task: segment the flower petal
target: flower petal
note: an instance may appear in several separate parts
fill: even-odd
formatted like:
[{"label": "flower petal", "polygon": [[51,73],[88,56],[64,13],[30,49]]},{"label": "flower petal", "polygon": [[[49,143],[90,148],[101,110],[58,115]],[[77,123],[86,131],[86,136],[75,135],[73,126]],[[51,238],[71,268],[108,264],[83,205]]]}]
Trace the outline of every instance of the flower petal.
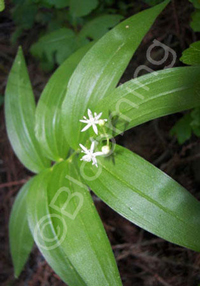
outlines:
[{"label": "flower petal", "polygon": [[89,129],[92,124],[90,123],[89,123],[80,131],[82,132],[87,131],[85,130]]},{"label": "flower petal", "polygon": [[92,124],[93,129],[96,134],[98,135],[98,130],[96,125],[94,124]]},{"label": "flower petal", "polygon": [[93,119],[93,115],[90,109],[88,109],[88,115],[89,119]]},{"label": "flower petal", "polygon": [[89,150],[84,146],[81,144],[79,144],[79,145],[85,153],[88,153]]},{"label": "flower petal", "polygon": [[100,152],[96,152],[92,154],[95,156],[96,158],[96,156],[100,156],[104,155],[104,153],[99,151]]},{"label": "flower petal", "polygon": [[89,120],[87,119],[85,120],[78,120],[81,122],[85,123],[89,123]]},{"label": "flower petal", "polygon": [[90,149],[90,152],[93,153],[95,145],[95,141],[92,141]]},{"label": "flower petal", "polygon": [[85,155],[80,159],[87,162],[90,162],[92,160],[91,156],[87,155]]},{"label": "flower petal", "polygon": [[102,112],[99,113],[99,114],[95,116],[96,121],[97,120],[102,116]]}]

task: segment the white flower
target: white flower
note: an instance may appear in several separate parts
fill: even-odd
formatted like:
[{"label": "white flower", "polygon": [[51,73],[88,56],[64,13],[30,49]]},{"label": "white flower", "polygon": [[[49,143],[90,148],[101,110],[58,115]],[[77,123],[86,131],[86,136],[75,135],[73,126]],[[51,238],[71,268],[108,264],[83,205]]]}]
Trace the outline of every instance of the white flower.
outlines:
[{"label": "white flower", "polygon": [[95,165],[97,168],[98,166],[96,157],[99,156],[100,156],[105,154],[102,152],[95,152],[94,154],[95,141],[92,141],[91,146],[89,150],[81,144],[78,145],[82,148],[82,153],[86,153],[85,154],[81,159],[81,161],[91,162],[92,160],[92,165]]},{"label": "white flower", "polygon": [[94,117],[90,109],[88,109],[88,115],[89,119],[87,119],[84,115],[83,117],[84,119],[83,120],[79,120],[79,121],[87,124],[81,131],[82,132],[86,131],[88,129],[92,126],[95,133],[98,134],[98,130],[96,125],[99,124],[102,126],[102,122],[106,122],[107,120],[108,119],[103,119],[99,120],[100,116],[101,118],[102,112],[97,115],[96,111],[94,114]]}]

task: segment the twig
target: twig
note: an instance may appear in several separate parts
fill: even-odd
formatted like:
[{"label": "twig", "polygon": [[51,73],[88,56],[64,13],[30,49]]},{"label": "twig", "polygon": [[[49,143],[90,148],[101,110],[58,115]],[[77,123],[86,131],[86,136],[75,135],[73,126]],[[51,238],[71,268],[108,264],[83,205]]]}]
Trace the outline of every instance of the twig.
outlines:
[{"label": "twig", "polygon": [[167,242],[162,239],[158,238],[155,238],[157,239],[153,239],[148,241],[141,242],[140,244],[136,243],[134,244],[128,243],[120,244],[112,246],[113,249],[123,249],[129,247],[129,248],[133,248],[143,246],[147,246],[153,244],[162,243]]},{"label": "twig", "polygon": [[24,184],[25,183],[29,180],[27,179],[23,179],[19,181],[16,181],[4,183],[0,185],[0,189],[7,187],[15,186]]}]

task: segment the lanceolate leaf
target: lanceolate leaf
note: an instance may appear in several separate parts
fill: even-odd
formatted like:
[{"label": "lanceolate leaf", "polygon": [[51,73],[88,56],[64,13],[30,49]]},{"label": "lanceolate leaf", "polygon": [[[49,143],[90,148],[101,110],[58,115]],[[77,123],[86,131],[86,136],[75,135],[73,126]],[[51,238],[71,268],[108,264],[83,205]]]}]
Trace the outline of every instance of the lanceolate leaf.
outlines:
[{"label": "lanceolate leaf", "polygon": [[14,266],[15,276],[18,277],[23,269],[26,262],[31,251],[33,244],[33,238],[28,225],[26,206],[26,200],[27,194],[33,181],[31,180],[23,186],[19,192],[13,206],[10,218],[9,225],[9,236],[11,253]]},{"label": "lanceolate leaf", "polygon": [[[155,19],[164,8],[169,1],[165,1],[159,5],[135,15],[124,21],[118,25],[99,40],[82,60],[76,69],[70,80],[67,93],[63,103],[62,114],[63,127],[67,139],[71,147],[76,149],[79,143],[83,141],[83,135],[80,141],[80,131],[82,127],[80,123],[77,119],[81,119],[83,115],[86,115],[86,109],[90,107],[91,111],[98,103],[98,102],[113,90],[117,84],[133,54],[139,45],[142,39],[153,23]],[[65,127],[66,122],[72,127],[69,129]]]},{"label": "lanceolate leaf", "polygon": [[[121,85],[108,96],[99,103],[95,110],[97,112],[102,111],[105,118],[111,113],[110,118],[111,124],[108,124],[110,136],[121,133],[130,128],[159,117],[193,108],[200,105],[200,90],[199,85],[200,71],[200,67],[184,67],[180,68],[166,69],[158,72],[154,72],[140,77],[125,83],[126,84]],[[112,120],[116,115],[118,118],[115,125]]]},{"label": "lanceolate leaf", "polygon": [[114,161],[110,158],[98,158],[99,167],[97,168],[88,163],[80,168],[83,177],[89,186],[103,201],[120,214],[132,222],[148,231],[176,244],[192,249],[196,251],[200,251],[200,219],[200,203],[188,192],[176,182],[164,173],[137,155],[122,147],[116,146],[114,153]]},{"label": "lanceolate leaf", "polygon": [[12,146],[16,154],[21,162],[31,171],[36,173],[49,166],[50,162],[42,155],[42,152],[39,144],[35,137],[34,129],[35,119],[35,104],[34,97],[23,54],[20,47],[10,73],[6,89],[5,102],[5,111],[7,132]]},{"label": "lanceolate leaf", "polygon": [[[67,89],[67,85],[70,77],[77,65],[81,59],[91,46],[91,43],[76,52],[61,65],[56,71],[50,79],[47,84],[39,100],[36,111],[36,126],[35,130],[37,139],[43,147],[46,156],[55,161],[59,161],[61,157],[64,159],[69,151],[69,147],[67,142],[63,133],[60,119],[61,105],[65,94]],[[69,128],[68,122],[65,122],[67,128]]]},{"label": "lanceolate leaf", "polygon": [[30,227],[37,245],[47,261],[64,282],[71,286],[104,286],[122,285],[111,248],[100,219],[97,213],[87,187],[82,184],[80,180],[79,175],[71,161],[66,161],[54,166],[51,170],[45,171],[36,177],[35,182],[29,193],[28,200],[28,214]]}]

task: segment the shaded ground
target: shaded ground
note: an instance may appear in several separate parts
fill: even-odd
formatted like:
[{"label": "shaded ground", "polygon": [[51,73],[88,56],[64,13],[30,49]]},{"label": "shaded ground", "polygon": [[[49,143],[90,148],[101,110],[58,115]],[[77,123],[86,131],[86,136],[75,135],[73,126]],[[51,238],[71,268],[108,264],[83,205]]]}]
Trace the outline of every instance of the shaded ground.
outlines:
[{"label": "shaded ground", "polygon": [[[124,219],[113,211],[97,198],[94,197],[95,203],[102,219],[114,251],[124,286],[170,286],[198,286],[200,282],[200,254],[172,244],[152,235]],[[14,280],[13,271],[8,242],[8,223],[11,207],[19,188],[31,175],[20,163],[13,153],[6,136],[3,108],[1,106],[0,111],[0,227],[0,285],[5,286],[11,285],[46,286],[53,285],[58,286],[65,285],[46,263],[35,246],[29,260],[19,279]],[[195,137],[182,146],[178,145],[175,139],[169,136],[169,131],[181,114],[177,114],[150,122],[126,132],[124,136],[117,138],[118,143],[135,152],[154,164],[166,172],[180,183],[200,200],[200,196],[197,170],[200,165],[200,154],[199,145],[200,141]],[[131,78],[137,66],[145,63],[154,70],[163,68],[164,66],[155,67],[150,65],[146,60],[146,50],[155,38],[175,49],[179,58],[181,51],[192,42],[198,39],[199,35],[194,35],[188,24],[192,9],[187,1],[174,1],[161,16],[144,40],[140,48],[134,57],[121,81],[121,83]],[[0,94],[4,94],[7,76],[16,53],[17,47],[11,47],[9,40],[11,34],[14,30],[14,26],[7,10],[1,14],[0,27]],[[40,70],[34,60],[28,52],[29,40],[25,34],[20,43],[24,49],[35,94],[38,97],[49,76]],[[162,56],[159,50],[154,50],[155,60]],[[170,57],[167,62],[170,63]]]}]

